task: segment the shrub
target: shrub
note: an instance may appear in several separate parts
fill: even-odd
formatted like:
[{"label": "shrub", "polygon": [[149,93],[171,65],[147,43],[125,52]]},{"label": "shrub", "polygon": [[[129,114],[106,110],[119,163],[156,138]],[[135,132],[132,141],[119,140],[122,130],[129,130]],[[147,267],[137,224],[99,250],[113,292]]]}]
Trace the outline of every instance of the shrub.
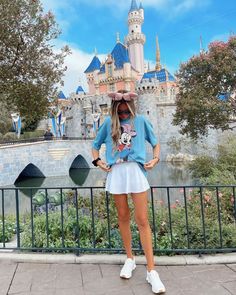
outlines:
[{"label": "shrub", "polygon": [[16,232],[16,224],[15,217],[13,216],[9,216],[5,217],[4,222],[4,236],[3,233],[3,219],[1,215],[0,217],[0,241],[1,243],[5,242],[6,243],[10,241],[13,237]]},{"label": "shrub", "polygon": [[[221,228],[223,240],[222,241],[222,247],[233,248],[236,243],[236,234],[234,204],[232,193],[233,192],[226,188],[218,192],[218,198],[215,190],[204,189],[201,195],[197,189],[192,192],[187,201],[187,207],[178,201],[171,205],[171,225],[169,217],[169,208],[155,200],[155,208],[156,240],[157,248],[161,250],[168,249],[201,249],[205,247],[212,249],[221,248],[219,221],[218,206],[220,208]],[[108,215],[106,211],[106,199],[104,194],[94,197],[94,208],[93,206],[94,219],[92,219],[92,211],[90,198],[78,197],[78,223],[74,196],[74,192],[68,192],[64,206],[63,219],[63,231],[61,224],[62,217],[60,210],[49,211],[48,218],[48,229],[46,226],[46,217],[44,212],[34,211],[34,233],[35,239],[33,245],[31,239],[32,233],[30,217],[25,218],[25,222],[21,236],[22,247],[40,247],[44,248],[48,246],[54,248],[66,247],[71,248],[79,247],[84,248],[100,248],[104,249],[109,247],[108,234]],[[110,247],[114,249],[123,247],[117,223],[117,216],[113,198],[109,198],[110,243]],[[131,226],[133,247],[139,249],[140,245],[139,233],[136,225],[134,221],[134,210],[131,199],[129,200],[131,211]],[[153,229],[152,219],[153,221],[151,206],[149,212],[150,224]],[[203,221],[202,210],[204,215],[205,231],[205,236],[203,229]],[[188,231],[186,220],[186,207],[188,215]],[[62,242],[62,235],[64,235],[64,245]],[[93,232],[93,221],[95,230]]]},{"label": "shrub", "polygon": [[234,184],[236,177],[236,136],[229,136],[220,143],[217,148],[217,156],[214,158],[210,156],[205,155],[201,155],[196,158],[193,162],[189,163],[188,168],[192,173],[193,177],[200,179],[202,183],[207,184],[205,183],[212,184]]},{"label": "shrub", "polygon": [[188,167],[190,171],[192,174],[193,178],[199,178],[208,177],[212,172],[215,165],[216,160],[212,157],[206,155],[202,155],[200,156],[199,156],[193,161],[188,164]]},{"label": "shrub", "polygon": [[5,140],[16,140],[16,134],[13,132],[9,132],[7,133],[3,136],[4,141]]}]

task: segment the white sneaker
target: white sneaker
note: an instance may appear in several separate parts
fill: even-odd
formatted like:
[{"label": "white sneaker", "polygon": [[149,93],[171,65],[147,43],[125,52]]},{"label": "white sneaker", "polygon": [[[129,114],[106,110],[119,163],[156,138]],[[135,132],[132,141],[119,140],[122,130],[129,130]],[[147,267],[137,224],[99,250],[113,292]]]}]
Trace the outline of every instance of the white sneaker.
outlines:
[{"label": "white sneaker", "polygon": [[166,290],[161,280],[160,279],[159,275],[155,270],[151,270],[149,273],[147,270],[147,275],[146,280],[151,284],[153,293],[157,294],[164,293]]},{"label": "white sneaker", "polygon": [[121,270],[120,273],[120,277],[123,278],[128,279],[132,277],[132,271],[136,268],[135,259],[127,258],[124,265]]}]

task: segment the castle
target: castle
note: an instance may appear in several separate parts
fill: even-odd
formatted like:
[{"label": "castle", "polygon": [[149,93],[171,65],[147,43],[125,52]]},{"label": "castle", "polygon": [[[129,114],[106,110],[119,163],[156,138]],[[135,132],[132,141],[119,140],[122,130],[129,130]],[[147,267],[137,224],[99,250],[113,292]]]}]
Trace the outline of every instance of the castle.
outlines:
[{"label": "castle", "polygon": [[130,9],[128,15],[128,32],[123,45],[118,34],[115,46],[111,52],[107,56],[106,60],[102,64],[95,52],[95,55],[85,71],[89,90],[86,94],[81,85],[79,85],[75,93],[72,93],[68,99],[70,102],[70,107],[65,107],[66,125],[66,135],[70,137],[80,137],[89,139],[94,137],[99,126],[103,121],[108,112],[111,101],[106,93],[117,91],[121,89],[138,92],[139,96],[136,102],[137,112],[144,115],[151,121],[163,147],[162,149],[163,157],[170,153],[169,142],[171,138],[180,138],[179,128],[172,125],[173,114],[175,110],[176,95],[178,91],[177,83],[175,78],[166,68],[161,66],[159,45],[157,37],[156,44],[156,64],[154,69],[150,69],[145,66],[144,57],[144,46],[146,38],[142,31],[142,25],[144,21],[144,9],[141,3],[138,7],[136,0],[132,0]]},{"label": "castle", "polygon": [[120,40],[119,34],[117,34],[116,44],[112,51],[107,56],[106,60],[102,63],[99,59],[95,53],[95,55],[85,71],[89,92],[86,94],[81,85],[77,88],[76,92],[70,95],[69,100],[72,101],[72,106],[66,110],[67,124],[67,136],[79,136],[89,138],[93,137],[96,130],[95,124],[101,124],[108,112],[110,104],[110,98],[108,98],[107,93],[117,91],[121,89],[138,92],[139,96],[137,103],[137,111],[147,116],[154,126],[160,124],[160,119],[169,113],[168,107],[174,108],[177,90],[177,84],[174,76],[169,73],[167,69],[161,66],[160,57],[160,52],[158,38],[156,41],[156,64],[155,69],[151,70],[145,66],[144,57],[144,46],[146,38],[142,31],[142,25],[144,21],[144,9],[141,2],[138,7],[136,0],[132,0],[130,9],[128,15],[128,33],[123,44]]}]

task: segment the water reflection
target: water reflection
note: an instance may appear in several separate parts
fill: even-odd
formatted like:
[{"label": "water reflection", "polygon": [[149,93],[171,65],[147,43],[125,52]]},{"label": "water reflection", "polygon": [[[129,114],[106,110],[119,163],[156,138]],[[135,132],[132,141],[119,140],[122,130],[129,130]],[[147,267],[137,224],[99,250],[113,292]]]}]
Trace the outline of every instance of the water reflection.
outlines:
[{"label": "water reflection", "polygon": [[[55,190],[49,189],[53,187],[76,187],[74,186],[80,187],[79,194],[84,195],[88,195],[90,194],[89,190],[82,188],[86,187],[105,186],[106,173],[98,169],[88,169],[71,169],[68,176],[41,178],[33,178],[22,180],[11,186],[12,188],[17,187],[17,188],[24,187],[19,191],[20,201],[20,212],[30,211],[30,200],[29,196],[37,194],[37,190],[24,189],[27,187],[31,188],[36,187],[45,187],[49,188],[48,193],[55,193]],[[196,185],[196,181],[192,179],[191,175],[187,169],[182,165],[174,166],[170,163],[162,162],[148,173],[148,179],[151,186],[173,186],[192,185]],[[14,191],[4,191],[5,208],[6,212],[15,213],[15,195]],[[168,203],[167,189],[160,189],[154,189],[154,197],[161,202]],[[183,203],[183,189],[170,189],[170,201],[174,203],[176,199]],[[188,197],[189,191],[186,192]],[[1,203],[0,206],[0,211],[1,210]]]}]

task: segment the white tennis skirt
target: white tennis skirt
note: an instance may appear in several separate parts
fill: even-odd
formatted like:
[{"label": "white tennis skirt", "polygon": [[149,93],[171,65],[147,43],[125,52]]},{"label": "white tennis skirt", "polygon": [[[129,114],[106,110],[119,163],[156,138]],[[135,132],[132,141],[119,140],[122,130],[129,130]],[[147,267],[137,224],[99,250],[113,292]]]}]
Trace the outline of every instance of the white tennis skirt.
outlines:
[{"label": "white tennis skirt", "polygon": [[148,182],[147,179],[139,166],[139,164],[135,162],[121,162],[123,163],[115,164],[112,166],[112,170],[108,173],[106,181],[106,191],[110,192],[112,194],[120,194],[137,193],[147,191],[150,187]]}]

